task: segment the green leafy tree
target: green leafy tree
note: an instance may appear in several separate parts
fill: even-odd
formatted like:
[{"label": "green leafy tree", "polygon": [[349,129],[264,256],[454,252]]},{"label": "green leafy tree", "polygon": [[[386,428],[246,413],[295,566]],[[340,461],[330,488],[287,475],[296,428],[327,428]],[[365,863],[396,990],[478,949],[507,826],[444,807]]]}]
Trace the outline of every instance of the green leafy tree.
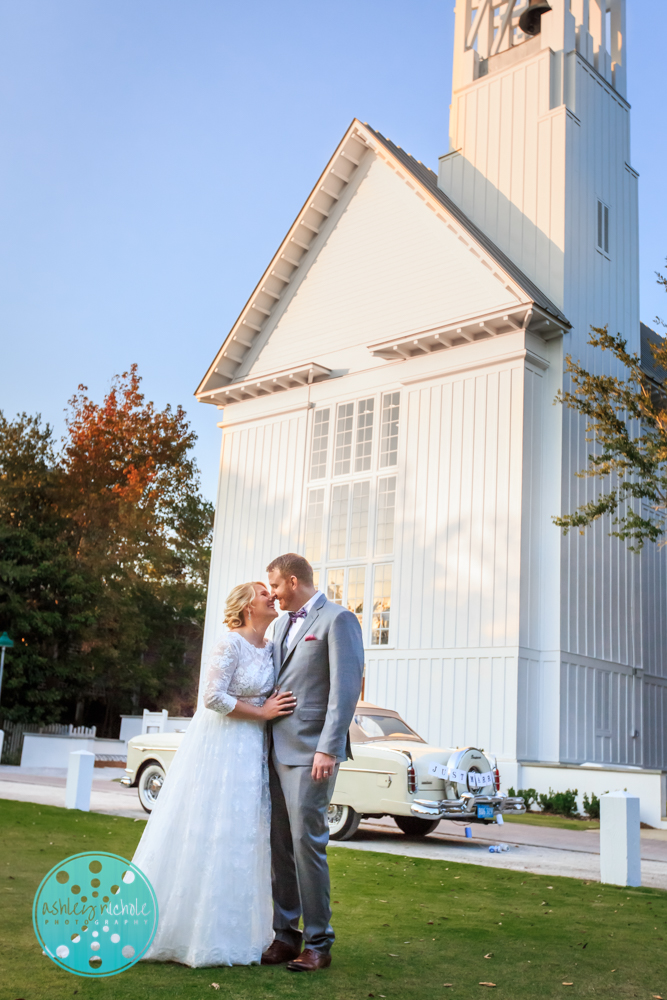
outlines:
[{"label": "green leafy tree", "polygon": [[80,654],[81,636],[94,620],[95,582],[85,577],[73,554],[70,518],[64,500],[66,476],[56,460],[51,427],[42,425],[40,418],[24,414],[9,422],[0,412],[0,619],[15,640],[15,646],[7,658],[0,711],[12,720],[39,723],[59,720],[62,707],[85,685],[85,667]]},{"label": "green leafy tree", "polygon": [[[576,475],[602,481],[605,487],[596,498],[580,506],[574,512],[552,519],[566,533],[575,528],[583,534],[586,528],[602,517],[611,516],[613,526],[610,534],[630,543],[629,550],[640,551],[646,541],[663,543],[667,528],[667,396],[661,385],[642,368],[640,357],[627,351],[627,342],[620,334],[611,335],[606,328],[592,328],[589,344],[609,352],[625,367],[626,376],[591,373],[567,354],[566,371],[570,377],[570,388],[558,393],[557,399],[587,419],[587,440],[595,444],[595,451],[589,455],[587,467]],[[667,377],[667,339],[658,336],[651,346],[655,368]],[[667,278],[658,274],[659,282],[667,288]]]}]

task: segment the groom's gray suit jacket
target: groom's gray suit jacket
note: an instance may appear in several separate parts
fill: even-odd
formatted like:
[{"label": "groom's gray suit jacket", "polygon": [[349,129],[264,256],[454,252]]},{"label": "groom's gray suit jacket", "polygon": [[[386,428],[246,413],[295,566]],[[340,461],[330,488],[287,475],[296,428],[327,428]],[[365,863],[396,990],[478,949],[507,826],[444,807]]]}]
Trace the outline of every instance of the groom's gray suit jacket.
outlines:
[{"label": "groom's gray suit jacket", "polygon": [[285,615],[276,623],[273,652],[276,684],[283,691],[291,690],[298,700],[294,714],[274,719],[272,727],[274,753],[279,762],[286,765],[311,765],[316,752],[326,753],[342,761],[350,756],[349,728],[361,690],[364,663],[363,642],[359,622],[354,614],[329,600],[322,594],[313,605],[283,659],[285,636],[290,626],[289,616]]}]

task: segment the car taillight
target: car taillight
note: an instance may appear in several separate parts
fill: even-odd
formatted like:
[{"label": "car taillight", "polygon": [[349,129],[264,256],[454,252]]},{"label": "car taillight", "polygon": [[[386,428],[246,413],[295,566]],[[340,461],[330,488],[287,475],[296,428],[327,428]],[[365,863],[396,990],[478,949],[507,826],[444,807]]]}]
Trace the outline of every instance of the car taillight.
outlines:
[{"label": "car taillight", "polygon": [[417,788],[417,782],[415,769],[413,764],[411,762],[407,769],[407,776],[408,792],[412,793],[416,792]]},{"label": "car taillight", "polygon": [[495,788],[496,792],[500,792],[500,775],[497,765],[493,772],[494,776],[495,784]]}]

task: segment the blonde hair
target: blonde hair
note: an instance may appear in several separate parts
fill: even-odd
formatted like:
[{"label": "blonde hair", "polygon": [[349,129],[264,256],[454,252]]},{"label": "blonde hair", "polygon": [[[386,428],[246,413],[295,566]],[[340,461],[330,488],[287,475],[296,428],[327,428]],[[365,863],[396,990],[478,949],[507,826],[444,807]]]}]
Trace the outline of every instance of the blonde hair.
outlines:
[{"label": "blonde hair", "polygon": [[224,613],[224,621],[228,628],[232,629],[242,627],[244,623],[243,618],[243,614],[256,596],[255,591],[256,586],[264,587],[266,585],[261,582],[255,581],[241,584],[234,587],[227,597]]}]

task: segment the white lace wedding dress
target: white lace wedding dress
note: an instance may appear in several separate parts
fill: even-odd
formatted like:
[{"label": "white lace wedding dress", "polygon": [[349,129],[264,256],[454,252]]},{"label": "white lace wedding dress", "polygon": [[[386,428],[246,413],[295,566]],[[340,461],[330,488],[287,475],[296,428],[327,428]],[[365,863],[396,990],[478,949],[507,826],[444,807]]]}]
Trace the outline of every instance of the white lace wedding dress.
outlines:
[{"label": "white lace wedding dress", "polygon": [[240,634],[231,631],[217,644],[210,659],[203,700],[181,742],[133,859],[154,886],[159,906],[158,930],[145,959],[178,962],[192,967],[257,963],[273,939],[270,858],[270,809],[266,726],[262,723],[228,718],[238,699],[260,706],[275,685],[270,642],[263,650],[250,645]]}]

